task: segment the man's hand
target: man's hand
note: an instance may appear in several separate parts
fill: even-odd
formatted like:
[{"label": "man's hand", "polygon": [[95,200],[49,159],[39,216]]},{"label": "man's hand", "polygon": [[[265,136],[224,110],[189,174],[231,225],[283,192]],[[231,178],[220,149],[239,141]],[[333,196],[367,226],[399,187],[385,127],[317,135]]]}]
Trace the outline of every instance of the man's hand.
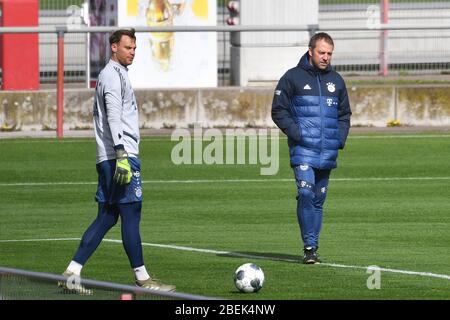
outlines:
[{"label": "man's hand", "polygon": [[122,149],[118,149],[117,151],[116,149],[116,168],[113,179],[117,184],[122,185],[129,184],[131,181],[131,175],[132,177],[130,165],[128,161],[128,155],[126,151]]}]

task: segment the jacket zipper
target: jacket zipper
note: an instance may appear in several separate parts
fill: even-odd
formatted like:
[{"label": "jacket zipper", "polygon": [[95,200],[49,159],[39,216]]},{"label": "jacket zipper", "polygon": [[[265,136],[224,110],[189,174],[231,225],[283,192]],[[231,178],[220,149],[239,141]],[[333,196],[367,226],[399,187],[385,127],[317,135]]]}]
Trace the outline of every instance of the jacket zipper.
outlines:
[{"label": "jacket zipper", "polygon": [[319,107],[320,111],[321,131],[321,144],[320,157],[319,166],[322,167],[323,146],[324,142],[324,132],[323,123],[324,119],[322,109],[322,95],[321,86],[320,75],[319,73],[316,77],[318,85],[319,91]]}]

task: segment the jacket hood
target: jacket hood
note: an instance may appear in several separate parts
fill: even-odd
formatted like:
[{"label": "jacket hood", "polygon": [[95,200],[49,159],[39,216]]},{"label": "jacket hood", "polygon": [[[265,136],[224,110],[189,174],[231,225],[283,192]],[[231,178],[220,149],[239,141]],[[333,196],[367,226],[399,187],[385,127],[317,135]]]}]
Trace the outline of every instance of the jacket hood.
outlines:
[{"label": "jacket hood", "polygon": [[325,70],[321,70],[312,65],[309,61],[309,52],[307,51],[300,59],[298,66],[299,67],[305,70],[314,75],[320,74],[324,74],[329,72],[333,70],[332,69],[331,64],[328,65]]}]

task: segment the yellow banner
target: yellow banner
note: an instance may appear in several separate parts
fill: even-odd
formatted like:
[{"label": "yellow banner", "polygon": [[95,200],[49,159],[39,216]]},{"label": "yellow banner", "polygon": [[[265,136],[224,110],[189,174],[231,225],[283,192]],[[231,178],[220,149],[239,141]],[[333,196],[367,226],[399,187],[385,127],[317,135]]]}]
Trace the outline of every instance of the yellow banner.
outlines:
[{"label": "yellow banner", "polygon": [[127,3],[127,15],[130,16],[137,16],[138,14],[138,0],[128,0]]}]

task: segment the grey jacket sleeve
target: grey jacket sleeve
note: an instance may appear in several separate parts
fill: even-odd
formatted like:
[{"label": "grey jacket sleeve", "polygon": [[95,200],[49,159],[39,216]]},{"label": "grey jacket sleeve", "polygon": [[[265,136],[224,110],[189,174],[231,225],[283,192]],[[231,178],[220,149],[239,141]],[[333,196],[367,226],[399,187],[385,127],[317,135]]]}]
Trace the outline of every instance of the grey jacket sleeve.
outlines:
[{"label": "grey jacket sleeve", "polygon": [[105,83],[104,93],[106,109],[107,113],[107,119],[113,140],[115,149],[122,148],[123,150],[123,133],[122,120],[121,120],[123,108],[122,95],[122,83],[120,78],[118,74],[110,73],[109,77]]}]

